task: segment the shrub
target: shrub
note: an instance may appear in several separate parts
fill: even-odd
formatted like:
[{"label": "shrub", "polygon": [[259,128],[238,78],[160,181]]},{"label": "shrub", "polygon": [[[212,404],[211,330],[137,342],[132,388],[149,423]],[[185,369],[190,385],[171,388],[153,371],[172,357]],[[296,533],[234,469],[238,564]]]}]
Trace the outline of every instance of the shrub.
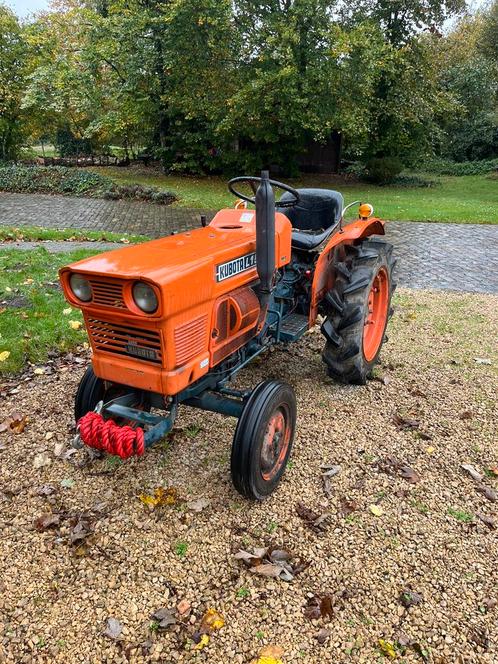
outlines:
[{"label": "shrub", "polygon": [[10,165],[0,167],[0,191],[6,191],[24,193],[41,193],[96,197],[110,200],[127,199],[153,202],[157,204],[168,205],[172,203],[177,199],[174,193],[160,190],[154,187],[137,184],[125,185],[116,185],[112,179],[89,170],[56,166],[44,167],[34,166]]},{"label": "shrub", "polygon": [[391,182],[403,171],[403,164],[399,158],[395,157],[376,157],[369,160],[366,165],[365,174],[366,179],[374,183],[381,184],[386,184]]},{"label": "shrub", "polygon": [[421,175],[408,173],[402,173],[396,176],[391,182],[392,185],[403,187],[422,188],[426,188],[439,186],[441,183],[434,179],[425,177]]},{"label": "shrub", "polygon": [[478,175],[490,173],[498,171],[498,158],[478,161],[455,162],[450,160],[438,159],[431,159],[419,164],[419,169],[425,172],[442,175],[464,176],[467,175]]}]

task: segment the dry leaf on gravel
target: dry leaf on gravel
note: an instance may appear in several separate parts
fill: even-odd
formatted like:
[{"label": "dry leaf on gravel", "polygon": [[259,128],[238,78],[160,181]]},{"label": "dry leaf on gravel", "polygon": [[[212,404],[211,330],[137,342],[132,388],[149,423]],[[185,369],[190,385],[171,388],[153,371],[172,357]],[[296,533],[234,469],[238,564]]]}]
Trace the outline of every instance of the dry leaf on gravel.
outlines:
[{"label": "dry leaf on gravel", "polygon": [[411,606],[415,606],[421,604],[423,600],[422,595],[410,589],[404,589],[401,593],[399,599],[400,603],[406,608],[410,608]]},{"label": "dry leaf on gravel", "polygon": [[498,477],[498,466],[490,466],[489,469],[490,473],[496,477]]},{"label": "dry leaf on gravel", "polygon": [[329,518],[330,515],[327,511],[320,514],[313,511],[302,503],[298,503],[296,506],[296,511],[299,517],[305,521],[306,525],[311,528],[314,532],[323,534],[326,527],[326,522]]},{"label": "dry leaf on gravel", "polygon": [[343,608],[344,606],[344,600],[350,595],[346,589],[343,589],[334,594],[329,593],[312,595],[308,600],[304,610],[304,616],[310,620],[316,620],[320,618],[328,619],[330,621],[334,616],[336,609]]},{"label": "dry leaf on gravel", "polygon": [[52,495],[57,492],[57,488],[50,484],[43,484],[38,487],[34,490],[34,494],[40,496],[48,496]]},{"label": "dry leaf on gravel", "polygon": [[200,512],[210,505],[210,500],[204,498],[200,498],[195,500],[187,502],[187,508],[195,512]]},{"label": "dry leaf on gravel", "polygon": [[476,515],[488,528],[492,530],[496,529],[496,520],[491,516],[483,514],[478,512]]},{"label": "dry leaf on gravel", "polygon": [[258,659],[252,660],[251,664],[283,664],[281,657],[283,656],[284,651],[281,647],[277,646],[267,646],[261,650]]},{"label": "dry leaf on gravel", "polygon": [[177,503],[178,499],[178,492],[176,488],[172,487],[165,489],[163,487],[159,487],[154,490],[154,495],[144,494],[140,494],[138,499],[152,510],[156,507],[166,505],[173,505]]},{"label": "dry leaf on gravel", "polygon": [[11,431],[17,434],[23,433],[28,421],[27,417],[22,415],[19,413],[15,413],[10,416],[0,423],[0,433]]},{"label": "dry leaf on gravel", "polygon": [[196,644],[193,648],[195,650],[200,650],[204,648],[205,646],[209,644],[209,642],[210,638],[208,634],[203,634],[198,636],[198,640],[196,640],[196,635],[194,634],[192,638]]},{"label": "dry leaf on gravel", "polygon": [[469,464],[461,464],[461,469],[465,471],[474,481],[479,482],[483,479],[483,475],[476,470],[475,467]]},{"label": "dry leaf on gravel", "polygon": [[486,498],[492,502],[497,502],[498,500],[498,493],[492,488],[483,484],[478,486],[477,487],[477,491],[478,491],[483,494]]},{"label": "dry leaf on gravel", "polygon": [[60,515],[51,513],[45,513],[36,518],[34,522],[34,526],[40,533],[50,528],[57,528],[60,524]]},{"label": "dry leaf on gravel", "polygon": [[498,605],[498,601],[494,598],[486,598],[483,602],[484,609],[487,611],[491,611],[492,610]]},{"label": "dry leaf on gravel", "polygon": [[332,632],[330,630],[326,628],[321,628],[319,632],[315,634],[315,638],[317,639],[318,643],[322,645],[326,642]]},{"label": "dry leaf on gravel", "polygon": [[383,515],[383,510],[379,506],[375,504],[371,504],[369,507],[370,511],[373,515],[378,516],[378,517]]},{"label": "dry leaf on gravel", "polygon": [[397,426],[398,429],[403,430],[417,430],[420,426],[420,421],[412,418],[408,418],[400,415],[399,414],[395,414],[392,419],[393,423]]},{"label": "dry leaf on gravel", "polygon": [[383,639],[379,639],[378,642],[379,648],[384,655],[392,659],[396,658],[396,652],[394,647],[392,643]]},{"label": "dry leaf on gravel", "polygon": [[343,497],[340,499],[340,503],[339,514],[342,516],[347,516],[358,509],[358,505],[355,500],[351,500]]},{"label": "dry leaf on gravel", "polygon": [[174,610],[169,608],[164,607],[157,610],[152,614],[151,619],[157,622],[159,628],[164,629],[177,623]]},{"label": "dry leaf on gravel", "polygon": [[410,483],[413,484],[420,482],[421,478],[410,466],[406,465],[400,465],[399,470],[401,477]]},{"label": "dry leaf on gravel", "polygon": [[33,465],[35,469],[40,469],[42,468],[50,465],[52,461],[48,453],[44,452],[39,454],[35,456],[33,461]]},{"label": "dry leaf on gravel", "polygon": [[201,621],[201,624],[199,630],[200,634],[210,634],[215,631],[220,629],[225,626],[225,621],[221,614],[214,609],[210,607],[205,613]]},{"label": "dry leaf on gravel", "polygon": [[109,617],[107,621],[106,629],[103,633],[104,635],[113,640],[117,640],[120,636],[122,632],[123,628],[122,624],[114,617]]},{"label": "dry leaf on gravel", "polygon": [[252,573],[263,576],[273,578],[277,578],[289,582],[293,580],[296,575],[300,573],[310,565],[304,561],[299,561],[295,564],[291,564],[292,554],[282,549],[274,549],[268,548],[254,548],[252,553],[244,550],[240,550],[234,555],[235,559],[243,561]]},{"label": "dry leaf on gravel", "polygon": [[71,544],[78,544],[93,534],[93,525],[87,515],[79,515],[71,519],[70,523],[71,527],[69,533],[69,540]]}]

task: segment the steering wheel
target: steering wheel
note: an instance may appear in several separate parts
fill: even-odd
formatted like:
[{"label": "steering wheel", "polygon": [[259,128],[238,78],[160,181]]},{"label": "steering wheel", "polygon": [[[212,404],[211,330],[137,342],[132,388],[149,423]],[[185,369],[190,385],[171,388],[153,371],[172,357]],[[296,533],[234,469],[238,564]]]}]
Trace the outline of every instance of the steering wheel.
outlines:
[{"label": "steering wheel", "polygon": [[[228,186],[229,191],[236,197],[255,205],[255,197],[257,189],[261,181],[261,177],[245,176],[241,176],[233,178],[229,181]],[[282,190],[291,194],[292,199],[284,201],[277,201],[276,206],[283,208],[291,207],[297,204],[300,200],[299,192],[295,189],[283,183],[273,180],[268,180],[271,186]],[[233,185],[238,183],[244,183],[249,184],[254,194],[254,197],[247,196],[236,190]]]}]

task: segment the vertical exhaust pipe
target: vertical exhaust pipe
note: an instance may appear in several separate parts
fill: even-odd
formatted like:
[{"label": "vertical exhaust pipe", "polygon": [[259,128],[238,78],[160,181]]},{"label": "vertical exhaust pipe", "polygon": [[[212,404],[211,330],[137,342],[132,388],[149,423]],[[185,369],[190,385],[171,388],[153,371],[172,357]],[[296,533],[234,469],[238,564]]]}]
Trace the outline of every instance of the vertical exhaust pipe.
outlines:
[{"label": "vertical exhaust pipe", "polygon": [[269,171],[261,171],[261,182],[256,192],[255,198],[256,208],[256,262],[257,272],[260,280],[259,291],[259,300],[263,312],[267,308],[272,290],[275,267],[275,196],[269,181]]}]

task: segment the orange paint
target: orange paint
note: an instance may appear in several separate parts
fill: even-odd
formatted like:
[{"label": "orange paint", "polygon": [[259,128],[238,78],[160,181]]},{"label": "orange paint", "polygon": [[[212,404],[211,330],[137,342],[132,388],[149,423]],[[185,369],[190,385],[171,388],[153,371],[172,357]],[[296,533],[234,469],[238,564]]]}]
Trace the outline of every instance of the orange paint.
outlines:
[{"label": "orange paint", "polygon": [[365,220],[357,220],[344,227],[342,231],[334,233],[320,255],[317,261],[313,278],[309,319],[310,327],[314,325],[316,321],[318,310],[318,305],[328,291],[333,287],[334,271],[334,253],[336,248],[342,244],[352,244],[356,241],[374,234],[381,235],[385,235],[384,226],[385,222],[375,218]]},{"label": "orange paint", "polygon": [[[93,351],[93,365],[96,375],[103,379],[167,395],[174,395],[208,372],[220,355],[211,335],[216,303],[229,293],[256,283],[258,278],[253,255],[255,251],[255,211],[226,209],[219,212],[209,226],[133,246],[123,248],[83,260],[61,269],[60,277],[66,300],[82,310]],[[275,259],[277,268],[286,265],[291,260],[291,224],[283,214],[276,213]],[[151,284],[156,293],[159,304],[157,311],[151,314],[143,313],[133,302],[132,285],[138,280]],[[247,331],[254,327],[255,303],[244,303],[238,300],[233,304],[240,318],[237,339],[229,348],[232,353],[247,341]],[[94,298],[86,304],[77,300],[69,288],[69,276],[75,272],[84,275],[92,284]],[[235,258],[242,261],[235,269],[249,267],[231,276],[231,263]],[[129,357],[130,349],[141,356]]]}]

